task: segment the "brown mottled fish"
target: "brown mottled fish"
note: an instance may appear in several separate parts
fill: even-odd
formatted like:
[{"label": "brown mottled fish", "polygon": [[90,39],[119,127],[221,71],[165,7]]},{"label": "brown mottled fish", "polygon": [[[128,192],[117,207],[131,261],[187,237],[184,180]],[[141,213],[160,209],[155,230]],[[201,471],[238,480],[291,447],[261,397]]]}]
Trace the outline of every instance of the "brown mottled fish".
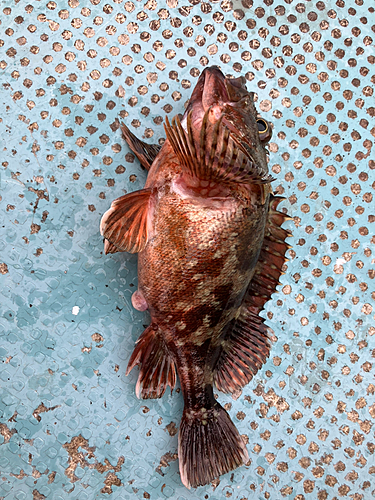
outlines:
[{"label": "brown mottled fish", "polygon": [[165,122],[166,140],[162,147],[144,143],[135,137],[126,126],[121,126],[124,136],[130,147],[149,172],[144,189],[127,194],[114,201],[101,220],[101,232],[105,239],[105,252],[138,252],[138,289],[132,296],[133,307],[141,311],[150,310],[151,323],[138,340],[127,369],[127,374],[138,364],[140,369],[136,390],[137,396],[143,398],[160,398],[168,386],[173,389],[179,375],[185,405],[179,432],[178,450],[181,479],[186,488],[203,485],[247,462],[249,458],[245,443],[227,413],[214,397],[214,385],[222,392],[233,393],[248,383],[266,360],[270,347],[266,326],[259,313],[278,285],[287,245],[284,240],[289,233],[280,227],[288,216],[276,209],[282,198],[273,196],[267,166],[266,146],[271,137],[271,124],[259,117],[254,104],[254,93],[246,91],[245,78],[227,79],[216,66],[202,72],[183,116]]}]

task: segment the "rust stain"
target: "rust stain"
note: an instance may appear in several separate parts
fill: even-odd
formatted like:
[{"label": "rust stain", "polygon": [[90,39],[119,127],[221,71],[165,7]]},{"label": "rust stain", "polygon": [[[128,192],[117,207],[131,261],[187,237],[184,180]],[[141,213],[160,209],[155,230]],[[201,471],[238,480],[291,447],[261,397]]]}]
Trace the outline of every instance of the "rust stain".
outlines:
[{"label": "rust stain", "polygon": [[169,466],[170,462],[176,461],[178,457],[178,455],[179,454],[175,453],[168,452],[162,456],[160,460],[160,462],[158,466],[155,470],[162,476],[164,476],[164,472],[162,471],[162,467],[166,467]]},{"label": "rust stain", "polygon": [[0,423],[0,433],[4,438],[4,444],[8,443],[12,436],[16,433],[17,433],[16,429],[9,429],[9,428],[6,424]]},{"label": "rust stain", "polygon": [[171,422],[164,428],[168,431],[169,435],[173,437],[174,436],[178,433],[178,428],[176,426],[175,422]]},{"label": "rust stain", "polygon": [[[93,469],[98,471],[101,474],[107,473],[101,493],[111,494],[113,491],[111,486],[120,486],[123,484],[115,473],[120,472],[125,460],[123,456],[120,456],[116,465],[112,465],[106,457],[103,464],[97,460],[94,453],[96,448],[89,446],[89,442],[81,435],[73,437],[71,441],[64,444],[63,447],[67,452],[69,456],[69,464],[65,471],[65,474],[72,484],[80,480],[75,474],[77,467]],[[94,463],[89,463],[89,459],[94,459]]]},{"label": "rust stain", "polygon": [[34,489],[32,493],[33,493],[33,500],[42,500],[46,499],[46,496],[40,493],[38,490]]},{"label": "rust stain", "polygon": [[33,415],[37,420],[39,422],[41,421],[41,417],[40,414],[46,412],[52,411],[61,406],[62,405],[57,405],[49,408],[45,406],[43,402],[33,411]]}]

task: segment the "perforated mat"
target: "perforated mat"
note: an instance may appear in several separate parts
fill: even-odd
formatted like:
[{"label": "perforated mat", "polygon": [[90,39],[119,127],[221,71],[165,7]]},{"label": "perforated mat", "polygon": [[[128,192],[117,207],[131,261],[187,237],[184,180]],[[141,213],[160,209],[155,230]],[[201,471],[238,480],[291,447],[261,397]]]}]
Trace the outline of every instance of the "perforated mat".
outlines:
[{"label": "perforated mat", "polygon": [[[310,1],[206,2],[178,0],[137,2],[118,0],[32,1],[4,0],[0,12],[1,129],[0,206],[0,499],[145,499],[270,499],[319,500],[344,498],[367,500],[375,496],[374,273],[374,114],[374,3],[366,0]],[[154,402],[135,399],[136,370],[125,378],[127,360],[149,317],[132,309],[130,298],[136,286],[136,256],[121,254],[104,256],[98,221],[113,199],[128,191],[142,188],[146,175],[120,136],[119,120],[151,143],[164,138],[163,118],[181,112],[204,66],[218,64],[227,75],[246,75],[249,89],[258,93],[258,110],[274,125],[270,161],[275,190],[287,197],[283,205],[295,219],[284,225],[294,232],[283,281],[266,310],[268,325],[274,329],[275,340],[269,361],[237,399],[218,394],[248,444],[251,462],[210,485],[189,491],[181,485],[176,451],[182,398],[178,390]]]}]

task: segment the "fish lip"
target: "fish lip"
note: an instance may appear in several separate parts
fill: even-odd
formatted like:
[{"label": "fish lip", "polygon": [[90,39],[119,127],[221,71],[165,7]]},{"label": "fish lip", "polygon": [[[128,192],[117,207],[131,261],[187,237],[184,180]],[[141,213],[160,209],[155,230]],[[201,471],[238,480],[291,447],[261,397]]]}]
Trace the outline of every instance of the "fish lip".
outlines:
[{"label": "fish lip", "polygon": [[227,78],[218,66],[214,65],[203,70],[194,89],[188,105],[189,110],[199,103],[205,112],[211,106],[227,104],[230,105],[241,105],[241,101],[247,96],[253,102],[253,92],[249,92],[246,87],[246,80],[243,76],[233,79]]},{"label": "fish lip", "polygon": [[203,90],[201,100],[204,110],[207,110],[211,106],[222,103],[228,102],[230,101],[229,97],[227,93],[225,82],[226,78],[220,69],[216,66],[212,66],[206,69],[202,72],[201,78],[204,79],[203,86]]}]

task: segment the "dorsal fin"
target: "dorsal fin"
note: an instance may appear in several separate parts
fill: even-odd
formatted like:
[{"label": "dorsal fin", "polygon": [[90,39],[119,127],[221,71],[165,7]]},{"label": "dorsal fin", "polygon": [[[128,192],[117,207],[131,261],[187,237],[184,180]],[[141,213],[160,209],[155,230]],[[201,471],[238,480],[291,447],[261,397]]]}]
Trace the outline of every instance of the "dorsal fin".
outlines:
[{"label": "dorsal fin", "polygon": [[208,132],[208,118],[210,109],[208,109],[203,117],[198,152],[195,146],[192,129],[191,112],[187,115],[186,132],[183,127],[178,116],[174,117],[171,124],[166,116],[165,127],[167,138],[182,167],[192,175],[204,180],[220,182],[237,183],[267,184],[274,180],[271,176],[262,172],[252,160],[246,149],[222,122],[222,118],[216,121],[212,131]]},{"label": "dorsal fin", "polygon": [[160,150],[161,146],[157,144],[149,144],[138,139],[130,130],[124,123],[121,123],[121,128],[123,136],[131,150],[132,150],[139,160],[142,166],[149,170],[153,162]]},{"label": "dorsal fin", "polygon": [[151,188],[147,188],[127,194],[113,201],[109,210],[103,215],[100,225],[100,232],[109,243],[105,242],[105,253],[114,253],[117,251],[126,251],[132,253],[140,252],[146,246],[148,237],[147,230],[147,220],[149,203],[152,192]]},{"label": "dorsal fin", "polygon": [[282,223],[289,218],[286,214],[277,211],[277,206],[284,198],[271,195],[268,218],[263,244],[254,275],[243,300],[238,318],[234,320],[232,329],[224,340],[221,354],[215,368],[214,381],[219,390],[232,393],[246,385],[265,362],[269,354],[270,346],[268,335],[268,329],[264,323],[264,319],[259,316],[265,304],[276,290],[285,260],[285,252],[290,246],[285,241],[286,237],[290,236],[290,232],[281,228]]}]

